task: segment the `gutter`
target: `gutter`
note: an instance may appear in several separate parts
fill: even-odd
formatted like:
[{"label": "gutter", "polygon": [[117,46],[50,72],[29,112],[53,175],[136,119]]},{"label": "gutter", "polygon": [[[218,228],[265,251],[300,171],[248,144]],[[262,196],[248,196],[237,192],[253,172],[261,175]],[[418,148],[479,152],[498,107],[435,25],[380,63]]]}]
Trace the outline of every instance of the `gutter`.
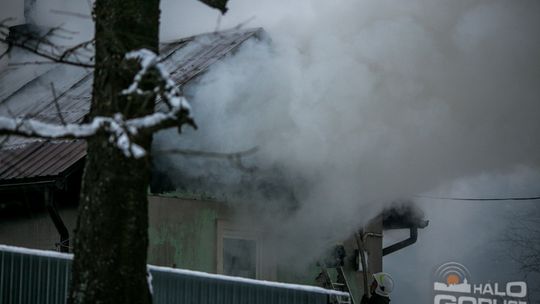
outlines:
[{"label": "gutter", "polygon": [[414,226],[410,227],[409,228],[410,234],[409,238],[408,238],[397,243],[391,245],[387,247],[383,248],[383,256],[390,254],[409,246],[414,244],[417,241],[418,237],[418,227]]},{"label": "gutter", "polygon": [[45,201],[46,207],[50,217],[56,229],[60,235],[60,243],[56,245],[58,245],[60,249],[60,253],[61,252],[69,253],[69,231],[65,225],[56,208],[54,204],[54,198],[53,200],[52,190],[47,186],[44,191]]},{"label": "gutter", "polygon": [[0,184],[0,190],[10,190],[22,187],[27,187],[27,186],[31,187],[48,186],[56,184],[56,180],[52,179],[54,180],[50,180],[34,181],[20,182],[4,183]]}]

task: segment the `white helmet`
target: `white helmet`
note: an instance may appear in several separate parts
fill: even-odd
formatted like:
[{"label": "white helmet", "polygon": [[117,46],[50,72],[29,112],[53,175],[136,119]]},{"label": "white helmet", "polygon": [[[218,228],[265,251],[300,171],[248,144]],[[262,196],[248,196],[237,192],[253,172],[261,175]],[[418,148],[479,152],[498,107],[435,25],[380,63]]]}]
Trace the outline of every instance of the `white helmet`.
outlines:
[{"label": "white helmet", "polygon": [[385,297],[389,297],[389,295],[392,291],[394,286],[394,282],[392,278],[389,274],[383,272],[379,272],[372,275],[377,283],[377,286],[374,292],[381,296]]}]

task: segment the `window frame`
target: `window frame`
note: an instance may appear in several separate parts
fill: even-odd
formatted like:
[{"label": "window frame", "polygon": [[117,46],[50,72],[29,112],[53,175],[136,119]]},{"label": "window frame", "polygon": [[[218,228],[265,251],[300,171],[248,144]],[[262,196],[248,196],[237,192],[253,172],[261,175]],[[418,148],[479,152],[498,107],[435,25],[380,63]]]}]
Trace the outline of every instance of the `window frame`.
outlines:
[{"label": "window frame", "polygon": [[252,241],[255,241],[255,279],[261,279],[262,259],[262,243],[257,231],[253,229],[248,229],[239,225],[233,224],[224,220],[217,220],[217,236],[216,257],[217,265],[216,269],[218,274],[224,274],[224,266],[223,251],[224,239],[228,238]]}]

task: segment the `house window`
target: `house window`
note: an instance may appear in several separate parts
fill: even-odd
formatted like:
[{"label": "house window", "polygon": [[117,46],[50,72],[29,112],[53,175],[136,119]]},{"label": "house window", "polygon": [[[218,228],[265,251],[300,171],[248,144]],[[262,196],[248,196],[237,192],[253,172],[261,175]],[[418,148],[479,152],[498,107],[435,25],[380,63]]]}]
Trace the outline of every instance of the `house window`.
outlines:
[{"label": "house window", "polygon": [[255,230],[239,226],[223,220],[218,220],[217,225],[217,250],[216,254],[217,260],[217,273],[226,275],[257,279],[260,279],[267,276],[261,272],[262,259],[261,248],[262,244]]},{"label": "house window", "polygon": [[224,237],[223,240],[223,274],[232,276],[236,276],[255,279],[257,276],[257,245],[255,240]]}]

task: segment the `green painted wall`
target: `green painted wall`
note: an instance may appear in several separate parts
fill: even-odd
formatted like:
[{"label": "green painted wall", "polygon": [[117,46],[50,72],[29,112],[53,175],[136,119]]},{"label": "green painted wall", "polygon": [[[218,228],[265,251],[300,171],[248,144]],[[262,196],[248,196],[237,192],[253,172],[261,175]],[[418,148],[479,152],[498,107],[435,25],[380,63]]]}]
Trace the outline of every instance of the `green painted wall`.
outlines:
[{"label": "green painted wall", "polygon": [[[212,273],[217,273],[217,220],[227,219],[229,214],[225,203],[213,202],[209,201],[159,196],[149,196],[149,213],[150,223],[149,234],[150,238],[149,255],[149,264],[201,271]],[[315,279],[321,269],[314,264],[303,269],[296,269],[292,271],[290,265],[284,264],[274,265],[276,274],[269,277],[264,276],[260,279],[275,280],[280,282],[315,285]]]},{"label": "green painted wall", "polygon": [[314,285],[316,284],[315,279],[320,272],[320,268],[314,264],[304,268],[306,269],[296,270],[295,272],[291,272],[290,268],[291,269],[290,265],[277,265],[277,281],[287,283]]},{"label": "green painted wall", "polygon": [[149,213],[150,223],[149,234],[150,238],[149,255],[149,263],[151,264],[216,273],[216,241],[217,237],[216,222],[218,218],[219,208],[215,202],[185,200],[163,197],[149,197]]}]

